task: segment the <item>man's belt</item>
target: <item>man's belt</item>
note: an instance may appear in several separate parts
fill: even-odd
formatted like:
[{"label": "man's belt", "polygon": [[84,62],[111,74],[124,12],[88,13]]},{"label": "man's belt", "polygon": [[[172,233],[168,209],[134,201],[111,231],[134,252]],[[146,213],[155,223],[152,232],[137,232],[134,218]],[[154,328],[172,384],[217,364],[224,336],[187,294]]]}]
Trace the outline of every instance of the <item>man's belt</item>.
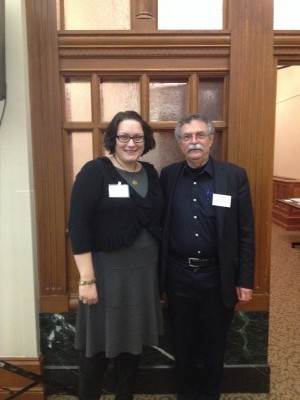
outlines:
[{"label": "man's belt", "polygon": [[199,258],[191,257],[185,257],[172,254],[172,258],[179,261],[180,262],[186,264],[184,265],[193,269],[198,269],[202,267],[216,266],[219,264],[218,259],[217,257],[213,256],[207,256]]}]

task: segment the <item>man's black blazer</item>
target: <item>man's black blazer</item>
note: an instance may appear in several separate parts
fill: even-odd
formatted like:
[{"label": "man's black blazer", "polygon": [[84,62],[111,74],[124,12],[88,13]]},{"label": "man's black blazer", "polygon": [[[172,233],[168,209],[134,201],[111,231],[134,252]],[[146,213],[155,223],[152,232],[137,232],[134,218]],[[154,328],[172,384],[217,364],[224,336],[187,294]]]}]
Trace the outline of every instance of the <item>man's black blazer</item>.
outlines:
[{"label": "man's black blazer", "polygon": [[[236,287],[253,289],[254,282],[255,243],[254,238],[254,220],[250,190],[246,171],[242,168],[233,164],[212,160],[214,168],[214,177],[215,193],[225,195],[231,196],[231,208],[226,207],[216,206],[216,217],[218,240],[217,246],[220,264],[221,284],[222,296],[224,304],[228,307],[233,307],[237,300]],[[168,260],[171,214],[173,198],[177,180],[183,172],[185,161],[167,166],[162,169],[160,179],[165,201],[165,209],[163,227],[162,260],[160,277],[161,281],[161,288],[163,292],[166,284],[166,272]]]}]

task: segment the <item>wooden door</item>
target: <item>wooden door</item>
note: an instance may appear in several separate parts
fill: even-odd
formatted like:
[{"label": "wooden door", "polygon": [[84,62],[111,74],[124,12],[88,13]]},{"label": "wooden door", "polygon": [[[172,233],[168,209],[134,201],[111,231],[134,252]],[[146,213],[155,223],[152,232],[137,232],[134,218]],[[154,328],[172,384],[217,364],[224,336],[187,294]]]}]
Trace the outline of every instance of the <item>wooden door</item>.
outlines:
[{"label": "wooden door", "polygon": [[[30,81],[38,240],[38,254],[41,306],[43,312],[67,311],[76,307],[78,277],[70,250],[66,233],[70,192],[75,174],[87,160],[103,154],[102,139],[106,127],[113,114],[121,109],[135,109],[148,121],[154,130],[158,147],[146,156],[159,170],[166,164],[181,158],[173,138],[173,130],[176,120],[184,113],[203,111],[214,120],[217,131],[214,153],[215,157],[237,163],[246,168],[249,175],[255,209],[257,245],[255,295],[248,309],[263,310],[268,308],[269,267],[270,263],[270,231],[271,213],[276,66],[273,60],[272,0],[224,0],[224,28],[219,30],[200,31],[163,31],[157,29],[157,1],[130,0],[130,25],[118,30],[66,30],[64,24],[64,1],[26,0]],[[65,1],[69,6],[76,2]]]}]

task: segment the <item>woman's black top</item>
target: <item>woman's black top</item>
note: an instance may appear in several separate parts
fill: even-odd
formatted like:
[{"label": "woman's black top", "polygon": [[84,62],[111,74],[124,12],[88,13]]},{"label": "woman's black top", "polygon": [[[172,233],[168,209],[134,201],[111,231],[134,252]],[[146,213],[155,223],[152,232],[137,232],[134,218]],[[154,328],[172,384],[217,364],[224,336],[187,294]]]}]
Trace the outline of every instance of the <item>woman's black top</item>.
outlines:
[{"label": "woman's black top", "polygon": [[68,230],[74,255],[95,251],[112,251],[130,245],[145,227],[155,238],[160,239],[160,222],[162,206],[162,195],[157,172],[151,163],[141,162],[147,172],[148,178],[148,192],[144,198],[138,195],[134,189],[129,186],[129,197],[109,197],[109,185],[119,183],[128,185],[107,157],[100,157],[85,164],[76,177],[72,190],[70,206],[70,214]]}]

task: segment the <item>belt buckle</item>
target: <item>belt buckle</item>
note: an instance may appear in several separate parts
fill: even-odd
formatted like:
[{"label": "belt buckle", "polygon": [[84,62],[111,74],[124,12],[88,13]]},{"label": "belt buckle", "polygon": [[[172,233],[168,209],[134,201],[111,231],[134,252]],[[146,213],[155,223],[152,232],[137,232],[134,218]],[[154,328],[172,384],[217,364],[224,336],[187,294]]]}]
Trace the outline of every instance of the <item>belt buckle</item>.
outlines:
[{"label": "belt buckle", "polygon": [[199,268],[199,265],[196,265],[192,263],[195,262],[199,262],[199,258],[188,258],[188,262],[189,266],[195,268]]}]

